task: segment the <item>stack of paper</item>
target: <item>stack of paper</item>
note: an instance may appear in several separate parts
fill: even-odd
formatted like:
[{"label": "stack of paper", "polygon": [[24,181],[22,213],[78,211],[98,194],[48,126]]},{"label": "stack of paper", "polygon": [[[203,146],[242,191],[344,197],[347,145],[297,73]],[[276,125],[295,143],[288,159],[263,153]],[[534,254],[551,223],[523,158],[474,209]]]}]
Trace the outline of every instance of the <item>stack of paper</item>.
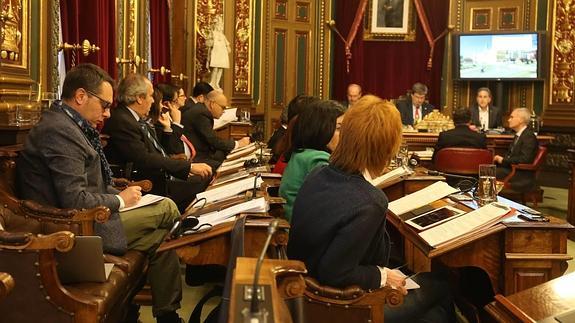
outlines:
[{"label": "stack of paper", "polygon": [[385,183],[396,179],[399,178],[408,176],[414,172],[407,167],[408,166],[402,166],[404,167],[399,167],[378,177],[371,180],[371,184],[375,186],[379,186]]},{"label": "stack of paper", "polygon": [[219,187],[209,190],[205,191],[196,195],[196,201],[205,198],[206,200],[206,204],[221,200],[238,194],[255,188],[259,188],[264,181],[259,177],[251,176],[228,184],[217,186]]},{"label": "stack of paper", "polygon": [[439,181],[425,188],[389,203],[389,210],[398,216],[421,207],[430,203],[436,201],[456,192],[458,192],[458,190],[448,185],[447,183]]},{"label": "stack of paper", "polygon": [[237,108],[230,108],[224,110],[222,115],[219,119],[215,119],[213,129],[215,130],[220,128],[228,124],[229,123],[237,120],[236,111],[237,113]]},{"label": "stack of paper", "polygon": [[251,159],[257,158],[257,154],[253,153],[246,156],[238,158],[232,160],[228,160],[228,159],[222,163],[220,167],[222,167],[227,168],[232,166],[236,166],[240,163],[243,167],[244,162]]},{"label": "stack of paper", "polygon": [[429,229],[418,234],[431,246],[434,247],[471,232],[490,227],[498,222],[513,209],[509,207],[501,204],[497,202],[493,202],[478,209],[458,217],[454,219]]},{"label": "stack of paper", "polygon": [[253,213],[255,212],[260,213],[267,212],[268,208],[267,203],[264,197],[254,199],[241,203],[240,203],[222,210],[204,214],[198,217],[199,223],[197,227],[201,230],[202,227],[209,228],[221,223],[235,220],[235,216],[241,213]]},{"label": "stack of paper", "polygon": [[152,194],[145,194],[138,202],[138,203],[132,206],[119,209],[119,212],[123,212],[138,208],[152,204],[160,201],[164,199],[165,197]]}]

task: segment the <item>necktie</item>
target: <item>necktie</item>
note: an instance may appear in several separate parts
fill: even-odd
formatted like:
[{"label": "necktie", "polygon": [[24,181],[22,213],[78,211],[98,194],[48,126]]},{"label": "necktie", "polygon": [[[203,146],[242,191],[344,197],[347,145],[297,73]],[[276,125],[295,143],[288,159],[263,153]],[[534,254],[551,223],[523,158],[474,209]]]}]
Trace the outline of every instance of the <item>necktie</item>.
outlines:
[{"label": "necktie", "polygon": [[511,146],[510,146],[508,155],[512,155],[511,154],[518,140],[519,136],[515,134],[513,142],[511,144]]},{"label": "necktie", "polygon": [[415,109],[414,121],[417,122],[420,120],[420,110],[419,112],[420,107],[418,106],[416,106]]},{"label": "necktie", "polygon": [[191,153],[190,160],[192,160],[194,159],[196,155],[196,151],[194,146],[193,145],[186,136],[182,134],[180,138],[183,143],[189,148]]},{"label": "necktie", "polygon": [[143,132],[147,138],[151,141],[156,150],[157,150],[161,153],[163,157],[168,157],[167,155],[161,146],[157,141],[155,137],[156,136],[153,136],[149,128],[148,129],[149,125],[143,120],[141,118],[139,122]]}]

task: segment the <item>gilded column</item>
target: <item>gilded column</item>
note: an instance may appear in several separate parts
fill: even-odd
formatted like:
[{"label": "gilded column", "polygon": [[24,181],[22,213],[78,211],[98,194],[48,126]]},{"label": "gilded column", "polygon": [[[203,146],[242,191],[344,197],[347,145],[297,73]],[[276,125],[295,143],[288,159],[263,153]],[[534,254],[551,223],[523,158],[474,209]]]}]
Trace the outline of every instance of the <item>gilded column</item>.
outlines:
[{"label": "gilded column", "polygon": [[550,104],[568,104],[573,103],[573,95],[575,84],[574,79],[575,71],[573,62],[575,58],[574,44],[575,34],[572,29],[573,24],[575,24],[575,1],[571,0],[559,0],[554,2],[554,16],[555,18],[552,32],[551,65],[552,70],[550,83],[551,89],[550,94]]}]

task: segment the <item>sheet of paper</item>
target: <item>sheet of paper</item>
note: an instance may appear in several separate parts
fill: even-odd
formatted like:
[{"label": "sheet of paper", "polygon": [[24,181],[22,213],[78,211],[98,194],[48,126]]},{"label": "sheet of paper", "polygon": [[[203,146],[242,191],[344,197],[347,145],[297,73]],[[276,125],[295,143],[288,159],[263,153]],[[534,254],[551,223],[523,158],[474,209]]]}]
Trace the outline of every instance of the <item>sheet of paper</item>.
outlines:
[{"label": "sheet of paper", "polygon": [[222,116],[218,119],[215,119],[213,129],[218,129],[224,126],[229,123],[237,120],[236,111],[237,113],[237,108],[230,108],[228,109],[224,109]]},{"label": "sheet of paper", "polygon": [[257,149],[256,144],[257,143],[253,142],[247,145],[242,147],[235,148],[229,153],[232,154],[245,151],[246,150],[250,150]]},{"label": "sheet of paper", "polygon": [[439,181],[425,188],[389,203],[389,210],[395,214],[400,215],[418,208],[445,197],[458,191],[458,190],[450,186],[444,182]]},{"label": "sheet of paper", "polygon": [[225,161],[219,166],[226,168],[234,165],[243,164],[247,160],[249,160],[257,157],[255,153],[253,153],[246,156],[232,160],[226,161]]},{"label": "sheet of paper", "polygon": [[380,176],[371,180],[370,183],[374,186],[378,186],[386,182],[403,176],[407,176],[413,173],[409,168],[404,166],[405,167],[399,167]]},{"label": "sheet of paper", "polygon": [[254,188],[254,182],[256,188],[259,188],[263,182],[263,181],[260,177],[256,178],[255,176],[251,176],[228,184],[222,185],[210,190],[205,191],[196,195],[196,200],[201,200],[199,199],[205,198],[207,203],[215,202],[238,194],[252,189]]},{"label": "sheet of paper", "polygon": [[119,212],[123,212],[138,208],[152,204],[160,201],[164,199],[166,197],[152,194],[147,194],[143,196],[142,197],[138,203],[134,205],[129,207],[125,207],[119,210]]},{"label": "sheet of paper", "polygon": [[250,147],[252,148],[246,149],[245,149],[234,152],[229,153],[226,157],[226,161],[229,161],[249,155],[256,152],[257,148],[254,146]]},{"label": "sheet of paper", "polygon": [[202,225],[209,224],[212,226],[225,222],[230,218],[235,216],[241,213],[252,212],[258,213],[267,211],[267,203],[264,197],[253,199],[221,210],[205,214],[198,217],[199,222],[198,227],[202,227]]},{"label": "sheet of paper", "polygon": [[494,202],[449,221],[419,233],[419,234],[430,246],[435,247],[441,244],[486,226],[490,226],[496,223],[506,214],[512,210],[511,208],[496,202]]},{"label": "sheet of paper", "polygon": [[106,263],[104,264],[105,268],[105,271],[106,279],[108,279],[112,270],[114,266],[114,264],[112,263]]}]

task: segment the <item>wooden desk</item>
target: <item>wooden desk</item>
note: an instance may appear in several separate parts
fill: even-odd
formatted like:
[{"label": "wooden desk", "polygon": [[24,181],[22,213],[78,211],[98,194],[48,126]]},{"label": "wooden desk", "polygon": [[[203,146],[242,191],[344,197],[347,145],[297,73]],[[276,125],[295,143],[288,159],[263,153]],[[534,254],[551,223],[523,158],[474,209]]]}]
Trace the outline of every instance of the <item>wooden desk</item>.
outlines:
[{"label": "wooden desk", "polygon": [[537,286],[506,297],[502,295],[496,295],[495,299],[496,300],[485,306],[485,310],[498,322],[555,322],[554,317],[567,311],[575,309],[575,273],[571,273]]},{"label": "wooden desk", "polygon": [[[428,147],[435,147],[436,143],[437,143],[438,133],[403,133],[403,138],[407,142],[410,151],[419,151],[424,150]],[[508,135],[487,135],[487,146],[497,154],[501,154],[505,153],[512,142],[514,137],[514,136],[510,134]],[[537,136],[540,145],[546,145],[555,137],[544,135]]]},{"label": "wooden desk", "polygon": [[[432,248],[420,238],[416,231],[390,212],[388,212],[387,219],[389,224],[388,228],[391,238],[400,237],[402,241],[397,241],[397,246],[403,246],[403,254],[410,270],[415,272],[430,271],[437,266],[457,267],[472,266],[481,268],[489,275],[495,292],[507,295],[544,283],[563,274],[567,267],[567,261],[572,258],[567,252],[566,240],[568,232],[573,229],[572,225],[562,220],[551,217],[549,223],[526,222],[516,217],[510,219],[504,223],[500,223],[478,233],[471,233],[437,248]],[[429,185],[430,179],[423,178],[420,185]],[[417,185],[406,181],[403,185]],[[386,193],[393,187],[383,188]],[[419,178],[415,177],[410,180],[417,182]],[[389,194],[390,200],[394,200],[394,195]],[[397,182],[394,186],[401,184]]]},{"label": "wooden desk", "polygon": [[251,133],[252,129],[252,124],[248,122],[231,122],[217,129],[216,128],[216,132],[217,136],[223,139],[231,139],[238,140],[242,138],[247,136],[249,137]]},{"label": "wooden desk", "polygon": [[[184,236],[178,239],[165,242],[159,247],[158,251],[171,249],[175,249],[182,262],[189,265],[198,265],[215,264],[227,266],[231,248],[231,231],[235,222],[228,222],[216,226],[210,230],[205,232]],[[263,217],[259,218],[251,218],[246,221],[244,244],[244,257],[258,257],[262,249],[267,236],[267,227],[273,218],[269,217]],[[287,246],[289,223],[284,220],[280,220],[280,224],[270,244],[272,246]]]}]

